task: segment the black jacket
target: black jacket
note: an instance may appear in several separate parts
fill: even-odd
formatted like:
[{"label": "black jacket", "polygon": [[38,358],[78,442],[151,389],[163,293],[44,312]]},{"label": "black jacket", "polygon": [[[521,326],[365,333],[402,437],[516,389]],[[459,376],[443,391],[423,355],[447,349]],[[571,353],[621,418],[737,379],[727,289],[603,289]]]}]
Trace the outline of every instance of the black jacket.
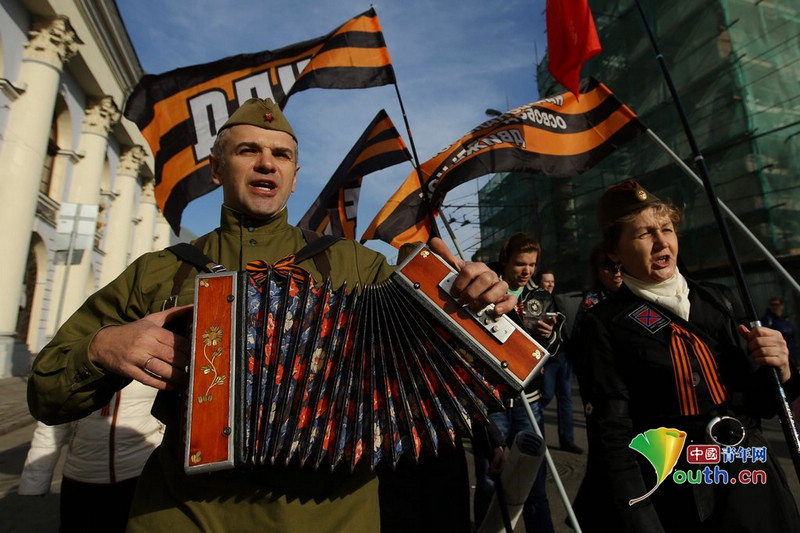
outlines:
[{"label": "black jacket", "polygon": [[[586,476],[575,502],[575,510],[581,524],[604,524],[603,530],[626,531],[716,531],[734,525],[768,531],[788,531],[787,524],[800,525],[800,519],[777,461],[771,454],[765,464],[741,463],[719,464],[733,476],[745,469],[760,468],[768,472],[766,485],[705,484],[679,484],[668,476],[650,498],[630,506],[629,501],[645,494],[656,485],[652,467],[643,456],[629,447],[634,437],[654,428],[675,428],[688,434],[674,470],[693,471],[706,465],[687,465],[685,447],[691,444],[705,444],[705,426],[712,417],[726,415],[739,417],[747,427],[747,437],[741,447],[767,446],[759,431],[760,418],[776,414],[770,369],[756,367],[746,353],[736,330],[737,307],[731,292],[722,286],[700,285],[689,281],[691,309],[688,321],[638,297],[623,285],[614,297],[599,303],[585,314],[576,342],[580,342],[575,368],[586,408],[589,455]],[[706,342],[717,367],[716,374],[726,390],[727,400],[715,405],[705,373],[696,357],[691,359],[691,373],[698,414],[682,414],[670,345],[674,323]]]}]

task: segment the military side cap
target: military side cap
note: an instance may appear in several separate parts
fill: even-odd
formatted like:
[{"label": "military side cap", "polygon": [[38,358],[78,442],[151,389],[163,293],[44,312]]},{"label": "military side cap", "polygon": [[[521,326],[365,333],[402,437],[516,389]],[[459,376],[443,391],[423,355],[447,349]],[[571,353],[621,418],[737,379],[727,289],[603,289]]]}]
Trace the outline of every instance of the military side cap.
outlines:
[{"label": "military side cap", "polygon": [[296,137],[291,126],[279,107],[270,99],[251,98],[246,101],[232,114],[219,131],[235,125],[251,125],[265,129],[285,132],[293,137],[297,141]]},{"label": "military side cap", "polygon": [[644,189],[637,181],[629,179],[613,186],[604,192],[598,203],[597,212],[597,217],[600,227],[604,230],[618,219],[626,215],[637,212],[653,204],[661,202],[658,198]]}]

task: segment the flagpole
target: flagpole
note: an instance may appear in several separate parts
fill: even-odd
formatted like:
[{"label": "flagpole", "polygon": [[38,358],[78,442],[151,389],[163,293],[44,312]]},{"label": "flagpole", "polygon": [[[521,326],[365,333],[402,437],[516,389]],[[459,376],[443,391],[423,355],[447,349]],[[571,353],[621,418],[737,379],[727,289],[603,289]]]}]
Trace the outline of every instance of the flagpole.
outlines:
[{"label": "flagpole", "polygon": [[[436,223],[436,219],[433,214],[431,197],[427,189],[422,172],[413,137],[408,120],[397,82],[395,76],[395,80],[393,84],[395,88],[403,119],[409,139],[409,143],[411,150],[424,201],[428,208],[428,215],[431,220],[432,236],[440,237]],[[442,219],[443,223],[461,259],[466,260],[463,252],[449,223],[444,216]]]},{"label": "flagpole", "polygon": [[[733,212],[720,200],[720,207],[734,225],[748,237],[749,241],[761,251],[765,258],[793,289],[800,296],[800,285],[780,263],[774,256]],[[648,128],[645,133],[683,170],[685,174],[691,178],[698,186],[703,187],[703,183],[700,177],[673,151],[669,147],[658,135]]]},{"label": "flagpole", "polygon": [[[407,133],[417,175],[420,183],[420,187],[424,201],[428,208],[428,215],[431,220],[432,236],[440,237],[436,223],[436,219],[433,214],[431,197],[428,191],[421,171],[421,167],[405,109],[400,93],[398,84],[395,75],[394,85]],[[461,259],[466,260],[463,252],[449,223],[444,216],[442,219],[443,223]]]},{"label": "flagpole", "polygon": [[440,209],[442,222],[443,222],[459,255],[462,260],[466,260],[465,255],[460,246],[459,242],[458,242],[450,225],[449,221],[443,209]]},{"label": "flagpole", "polygon": [[[678,95],[662,53],[639,0],[634,0],[652,45],[667,85],[676,107],[687,139],[694,155],[694,160],[699,172],[716,222],[719,228],[729,261],[734,273],[742,302],[746,309],[751,328],[761,326],[757,315],[729,229],[720,209],[720,203],[710,179],[708,167],[696,141],[683,106]],[[771,373],[775,387],[779,404],[779,417],[797,476],[800,480],[800,437],[794,423],[792,413],[776,369],[773,367]]]},{"label": "flagpole", "polygon": [[[545,444],[545,459],[562,501],[569,519],[573,528],[576,533],[583,533],[579,524],[568,496],[558,473],[554,462],[547,446]],[[519,395],[519,402],[523,405],[533,429],[538,436],[544,439],[544,436],[541,430],[524,392]]]}]

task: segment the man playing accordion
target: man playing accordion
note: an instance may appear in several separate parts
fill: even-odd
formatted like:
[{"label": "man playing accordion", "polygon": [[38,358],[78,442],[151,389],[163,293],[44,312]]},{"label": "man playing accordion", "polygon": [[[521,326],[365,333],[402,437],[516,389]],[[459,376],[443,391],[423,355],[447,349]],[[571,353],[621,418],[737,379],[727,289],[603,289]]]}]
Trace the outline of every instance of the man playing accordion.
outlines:
[{"label": "man playing accordion", "polygon": [[[161,390],[153,412],[168,425],[163,444],[151,457],[142,473],[128,525],[128,531],[278,531],[378,531],[379,525],[377,479],[367,464],[358,464],[352,472],[347,468],[313,470],[296,464],[268,466],[256,470],[216,472],[188,477],[182,468],[180,406],[176,396],[188,383],[187,367],[191,346],[187,338],[170,330],[170,324],[191,316],[195,284],[181,281],[178,272],[185,263],[168,250],[142,255],[115,280],[87,299],[36,358],[29,384],[29,404],[34,417],[50,425],[76,420],[107,404],[112,395],[133,379]],[[262,260],[272,264],[307,245],[302,230],[288,224],[286,202],[295,189],[298,166],[297,137],[278,106],[269,100],[251,99],[244,103],[220,129],[209,159],[213,181],[224,189],[219,227],[194,242],[208,258],[230,270],[244,270],[249,261]],[[515,298],[506,296],[507,285],[483,264],[458,261],[439,241],[430,243],[436,252],[448,259],[459,272],[451,292],[460,302],[478,310],[494,302],[498,315],[514,308]],[[387,279],[393,269],[383,256],[352,241],[340,240],[325,250],[332,287],[374,284]],[[323,275],[312,259],[300,264],[318,281]],[[190,281],[198,270],[190,269]]]}]

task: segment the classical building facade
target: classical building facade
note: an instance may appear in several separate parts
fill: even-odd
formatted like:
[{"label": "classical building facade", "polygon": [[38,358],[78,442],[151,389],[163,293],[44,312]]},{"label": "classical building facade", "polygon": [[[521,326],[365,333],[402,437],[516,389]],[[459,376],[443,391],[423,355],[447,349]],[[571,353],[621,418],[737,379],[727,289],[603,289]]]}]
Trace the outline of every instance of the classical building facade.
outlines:
[{"label": "classical building facade", "polygon": [[2,274],[0,278],[0,377],[28,374],[30,360],[88,295],[117,276],[138,255],[168,245],[171,238],[169,226],[157,210],[153,196],[152,156],[136,125],[120,116],[126,98],[143,72],[113,0],[1,0],[0,11],[0,226],[4,238]]}]

